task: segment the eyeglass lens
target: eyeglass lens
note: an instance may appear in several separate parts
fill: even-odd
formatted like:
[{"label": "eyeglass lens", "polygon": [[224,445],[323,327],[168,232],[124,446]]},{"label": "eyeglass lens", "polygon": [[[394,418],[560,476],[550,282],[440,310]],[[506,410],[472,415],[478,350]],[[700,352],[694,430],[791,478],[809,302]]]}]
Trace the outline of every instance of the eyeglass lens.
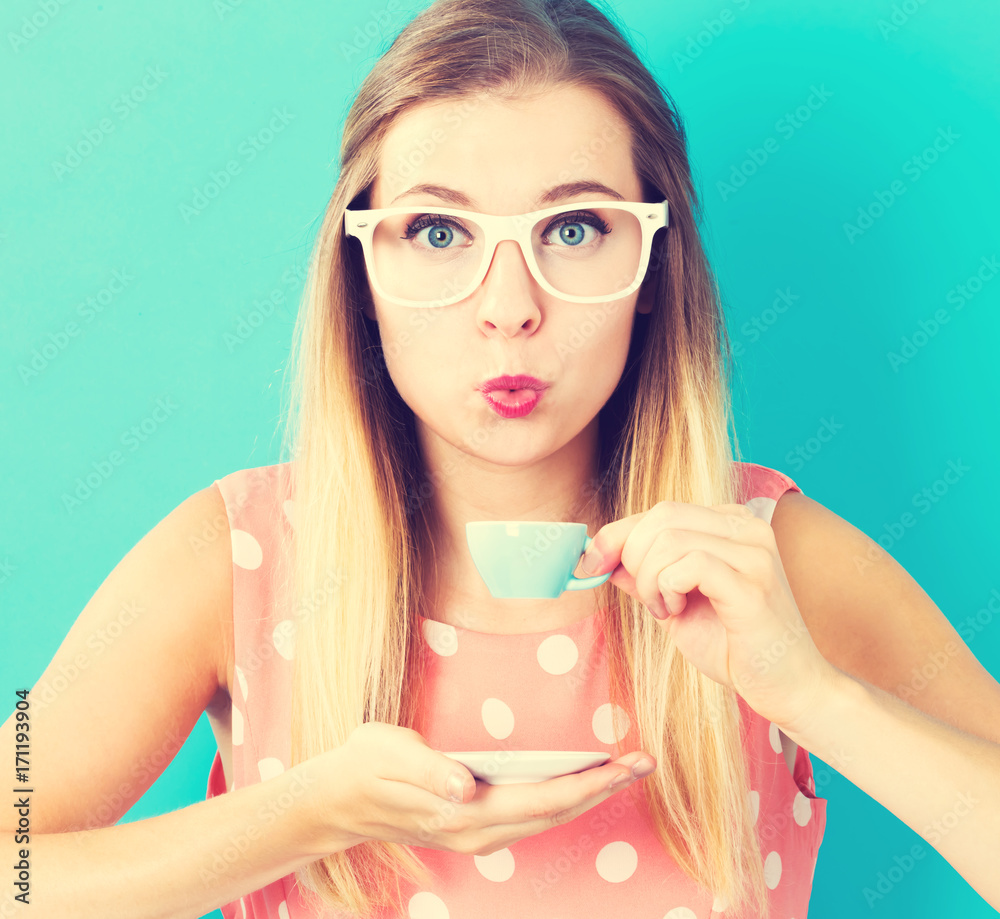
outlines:
[{"label": "eyeglass lens", "polygon": [[[388,295],[414,301],[427,302],[471,294],[471,286],[481,268],[485,256],[484,231],[475,220],[423,211],[384,216],[373,230],[373,270],[379,285]],[[602,208],[572,209],[539,219],[531,229],[531,246],[538,269],[551,286],[561,293],[580,296],[614,295],[628,287],[636,277],[641,258],[642,232],[638,216],[611,205]]]}]

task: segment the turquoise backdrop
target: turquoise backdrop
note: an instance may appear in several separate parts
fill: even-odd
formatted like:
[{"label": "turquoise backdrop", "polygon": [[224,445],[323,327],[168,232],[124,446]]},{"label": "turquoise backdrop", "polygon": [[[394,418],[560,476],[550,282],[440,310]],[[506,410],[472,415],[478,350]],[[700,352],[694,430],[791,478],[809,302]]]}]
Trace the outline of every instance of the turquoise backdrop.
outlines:
[{"label": "turquoise backdrop", "polygon": [[[170,4],[17,1],[0,12],[0,348],[0,470],[4,480],[0,540],[0,688],[13,709],[15,689],[34,684],[95,589],[136,542],[183,499],[234,469],[277,462],[283,373],[305,261],[337,175],[338,134],[349,100],[380,50],[423,3],[359,0],[349,4],[173,0]],[[734,396],[745,458],[784,471],[810,495],[876,539],[910,571],[993,675],[1000,675],[1000,571],[996,350],[1000,340],[997,151],[1000,147],[1000,6],[967,0],[678,1],[615,0],[636,45],[671,93],[686,124],[697,185],[705,203],[706,239],[721,285],[741,371]],[[827,765],[814,759],[820,795],[829,799],[829,821],[815,877],[811,917],[991,916],[995,913],[921,837]],[[204,715],[185,746],[124,821],[144,818],[202,800],[215,744]],[[879,882],[916,843],[927,855],[876,899]]]}]

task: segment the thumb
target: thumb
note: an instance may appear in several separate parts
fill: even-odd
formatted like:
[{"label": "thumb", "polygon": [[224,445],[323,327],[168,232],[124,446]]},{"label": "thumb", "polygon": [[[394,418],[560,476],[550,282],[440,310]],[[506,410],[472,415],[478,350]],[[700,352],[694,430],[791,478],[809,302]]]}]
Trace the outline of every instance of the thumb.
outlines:
[{"label": "thumb", "polygon": [[474,797],[476,790],[476,782],[470,771],[458,761],[445,754],[440,754],[444,759],[444,769],[441,764],[435,763],[434,768],[431,789],[436,794],[455,803],[464,803]]}]

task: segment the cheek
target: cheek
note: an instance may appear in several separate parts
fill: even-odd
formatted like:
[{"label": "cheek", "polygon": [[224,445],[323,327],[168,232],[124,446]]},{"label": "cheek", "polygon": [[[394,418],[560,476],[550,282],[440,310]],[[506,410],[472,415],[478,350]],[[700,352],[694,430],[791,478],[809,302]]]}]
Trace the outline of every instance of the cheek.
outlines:
[{"label": "cheek", "polygon": [[585,306],[582,315],[574,317],[561,339],[561,350],[564,361],[573,360],[597,361],[596,366],[616,362],[620,352],[623,362],[630,343],[633,323],[633,313],[629,307],[614,303]]},{"label": "cheek", "polygon": [[412,393],[415,397],[428,390],[428,382],[444,379],[455,362],[456,347],[454,342],[449,340],[446,324],[439,321],[431,312],[415,311],[401,316],[383,317],[380,323],[380,332],[387,369],[398,391],[404,396]]}]

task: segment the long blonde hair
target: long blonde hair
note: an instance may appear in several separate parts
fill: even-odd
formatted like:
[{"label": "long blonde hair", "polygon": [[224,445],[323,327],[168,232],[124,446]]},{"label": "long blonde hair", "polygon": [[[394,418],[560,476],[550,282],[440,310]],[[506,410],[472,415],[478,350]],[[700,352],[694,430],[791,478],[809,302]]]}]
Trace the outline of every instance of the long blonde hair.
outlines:
[{"label": "long blonde hair", "polygon": [[[699,205],[690,175],[684,129],[671,101],[610,18],[585,0],[438,0],[408,23],[365,79],[346,118],[340,153],[341,170],[313,252],[291,354],[292,388],[284,451],[294,461],[295,545],[290,577],[296,626],[292,724],[292,765],[342,745],[358,725],[372,720],[409,727],[420,724],[419,615],[425,593],[421,573],[430,555],[427,514],[433,489],[417,446],[413,416],[388,377],[376,325],[361,311],[369,293],[360,251],[342,235],[344,208],[364,205],[377,170],[383,138],[397,115],[411,105],[488,93],[504,99],[558,84],[573,84],[599,91],[630,127],[633,164],[649,201],[670,200],[670,226],[657,234],[647,284],[653,286],[653,311],[637,316],[623,378],[600,414],[601,453],[596,494],[605,522],[644,511],[663,499],[710,505],[738,501],[732,441],[738,454],[729,393],[730,348],[717,287],[698,234]],[[747,795],[749,788],[736,695],[690,666],[640,603],[607,582],[598,589],[597,603],[606,610],[611,699],[634,716],[642,749],[655,755],[659,768],[644,781],[654,827],[665,849],[692,878],[729,903],[731,913],[767,914],[761,857]],[[401,877],[425,886],[429,872],[410,846],[371,840],[323,858],[298,871],[299,886],[326,906],[362,916],[379,906],[401,907]]]}]

